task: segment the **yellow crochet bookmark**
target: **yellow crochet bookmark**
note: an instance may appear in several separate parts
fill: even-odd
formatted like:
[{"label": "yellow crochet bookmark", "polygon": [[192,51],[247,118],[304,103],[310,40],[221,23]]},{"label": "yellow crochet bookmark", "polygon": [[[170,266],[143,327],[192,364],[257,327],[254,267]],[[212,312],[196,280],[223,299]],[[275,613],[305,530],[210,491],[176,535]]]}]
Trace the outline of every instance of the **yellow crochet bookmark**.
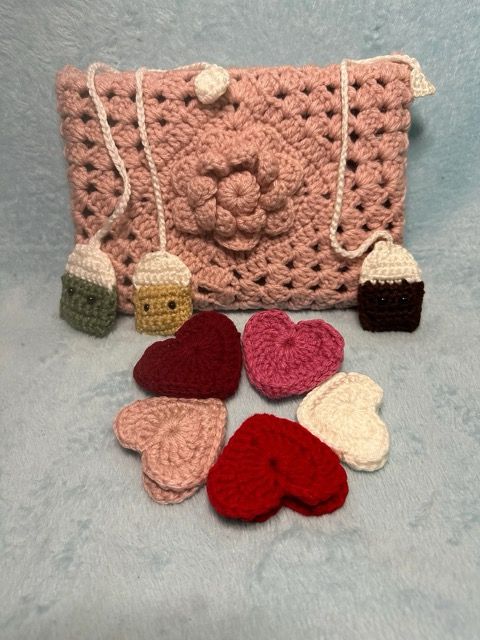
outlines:
[{"label": "yellow crochet bookmark", "polygon": [[[142,257],[137,266],[133,277],[134,291],[135,320],[137,331],[152,334],[173,335],[192,314],[191,274],[188,268],[179,257],[166,252],[166,228],[163,203],[158,175],[147,133],[143,92],[143,80],[146,69],[142,68],[136,71],[136,105],[139,130],[151,178],[156,206],[160,249]],[[226,91],[229,79],[228,72],[220,67],[200,63],[190,68],[203,68],[195,80],[196,93],[201,102],[208,104],[214,101]]]}]

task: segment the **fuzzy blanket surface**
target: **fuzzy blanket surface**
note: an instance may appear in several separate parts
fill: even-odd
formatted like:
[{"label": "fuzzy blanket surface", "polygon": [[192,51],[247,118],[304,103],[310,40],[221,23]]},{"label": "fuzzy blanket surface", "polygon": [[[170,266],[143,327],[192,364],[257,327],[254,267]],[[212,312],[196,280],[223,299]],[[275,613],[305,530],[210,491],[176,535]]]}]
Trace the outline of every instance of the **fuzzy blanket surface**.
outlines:
[{"label": "fuzzy blanket surface", "polygon": [[[480,516],[478,495],[480,427],[479,382],[480,253],[478,249],[480,182],[478,119],[479,92],[477,51],[480,17],[478,3],[462,0],[453,3],[309,0],[253,2],[138,0],[0,0],[0,271],[0,554],[0,636],[1,640],[244,639],[470,639],[480,636],[478,547]],[[142,489],[137,456],[120,448],[112,432],[113,417],[122,406],[144,395],[132,379],[132,367],[153,338],[134,333],[132,317],[123,317],[109,338],[98,340],[75,332],[58,317],[60,279],[73,238],[67,182],[54,95],[55,71],[69,63],[83,68],[98,59],[121,68],[175,66],[199,60],[242,66],[339,62],[343,57],[362,58],[401,50],[419,59],[438,94],[414,103],[409,150],[406,243],[421,265],[427,290],[421,327],[414,335],[363,333],[355,311],[290,313],[295,320],[322,316],[346,337],[345,370],[369,374],[384,390],[382,416],[390,429],[392,442],[389,463],[375,474],[348,472],[350,492],[344,507],[332,515],[310,519],[286,509],[265,523],[250,526],[221,520],[209,506],[204,489],[179,506],[163,507],[153,503]],[[268,412],[294,420],[298,399],[268,403],[248,383],[243,372],[239,392],[227,402],[229,435],[253,412]],[[250,314],[233,312],[230,316],[241,331]]]}]

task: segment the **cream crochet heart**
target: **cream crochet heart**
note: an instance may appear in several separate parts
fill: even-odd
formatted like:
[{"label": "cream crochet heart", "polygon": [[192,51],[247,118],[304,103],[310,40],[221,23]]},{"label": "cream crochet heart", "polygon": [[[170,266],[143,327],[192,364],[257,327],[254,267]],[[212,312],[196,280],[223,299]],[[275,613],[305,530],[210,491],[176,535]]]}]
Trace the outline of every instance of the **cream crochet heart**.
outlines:
[{"label": "cream crochet heart", "polygon": [[376,383],[364,374],[342,372],[335,375],[326,382],[312,390],[299,405],[297,412],[298,422],[332,448],[347,465],[357,470],[374,471],[383,467],[387,460],[389,449],[389,434],[385,424],[378,415],[377,411],[383,396],[383,391]]}]

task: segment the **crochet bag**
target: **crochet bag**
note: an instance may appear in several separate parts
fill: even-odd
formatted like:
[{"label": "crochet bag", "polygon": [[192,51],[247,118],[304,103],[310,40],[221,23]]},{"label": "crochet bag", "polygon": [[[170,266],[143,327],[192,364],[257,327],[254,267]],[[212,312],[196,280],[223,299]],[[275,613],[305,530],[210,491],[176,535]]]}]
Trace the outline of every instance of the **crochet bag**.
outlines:
[{"label": "crochet bag", "polygon": [[[137,330],[170,334],[191,314],[190,290],[194,309],[245,309],[256,308],[319,309],[354,306],[359,288],[370,286],[363,296],[361,322],[367,329],[397,328],[411,330],[419,323],[423,284],[417,267],[401,244],[404,216],[405,172],[411,99],[434,92],[415,59],[400,54],[359,61],[344,60],[341,65],[267,68],[224,69],[203,63],[169,71],[143,70],[121,73],[97,63],[84,72],[68,65],[57,74],[57,95],[66,155],[77,246],[67,265],[62,296],[62,315],[75,327],[103,336],[112,324],[112,305],[129,314],[136,308]],[[369,272],[360,277],[364,256],[379,239],[384,251]],[[382,301],[391,301],[384,288],[394,285],[395,311],[381,317]],[[93,323],[87,309],[98,304],[98,297],[106,296]],[[402,300],[413,304],[405,324],[402,319]],[[388,326],[394,316],[398,326]]]}]

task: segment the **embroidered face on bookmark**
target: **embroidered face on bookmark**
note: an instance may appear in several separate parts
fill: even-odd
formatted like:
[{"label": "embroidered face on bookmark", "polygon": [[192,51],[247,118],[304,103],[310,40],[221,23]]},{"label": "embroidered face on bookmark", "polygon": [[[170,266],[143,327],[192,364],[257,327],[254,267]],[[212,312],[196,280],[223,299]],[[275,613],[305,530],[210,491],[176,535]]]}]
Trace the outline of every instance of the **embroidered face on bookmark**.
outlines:
[{"label": "embroidered face on bookmark", "polygon": [[[362,328],[369,331],[400,331],[413,332],[420,324],[424,287],[419,267],[411,254],[402,246],[394,244],[392,235],[383,228],[376,229],[355,250],[348,250],[341,246],[337,238],[337,234],[342,211],[348,146],[348,120],[349,110],[348,89],[349,85],[348,60],[343,60],[340,66],[340,78],[342,109],[341,140],[341,148],[339,160],[336,196],[330,228],[330,241],[332,249],[343,258],[354,259],[361,257],[374,245],[373,249],[363,262],[358,290],[358,300],[359,318]],[[416,60],[403,55],[391,55],[389,59],[408,64],[411,69],[411,85],[414,96],[428,95],[435,92],[433,85],[427,81]],[[369,60],[355,62],[360,64]]]},{"label": "embroidered face on bookmark", "polygon": [[98,248],[88,245],[78,245],[69,257],[64,275],[62,277],[62,291],[60,305],[60,315],[73,328],[98,337],[103,337],[111,330],[116,316],[117,297],[115,276],[112,264],[106,255]]},{"label": "embroidered face on bookmark", "polygon": [[100,337],[107,335],[113,327],[116,318],[117,296],[115,272],[111,261],[101,249],[102,240],[110,230],[114,221],[125,213],[130,198],[131,188],[126,168],[113,138],[105,109],[96,89],[95,78],[97,71],[114,71],[109,67],[98,62],[89,66],[87,74],[87,85],[90,97],[94,105],[107,150],[114,165],[123,181],[124,189],[110,216],[90,239],[87,244],[77,245],[69,256],[62,280],[62,291],[60,305],[60,316],[74,328],[83,332]]},{"label": "embroidered face on bookmark", "polygon": [[192,300],[190,286],[191,273],[184,263],[177,257],[166,252],[159,251],[146,254],[140,261],[136,269],[133,280],[135,289],[134,293],[135,319],[137,331],[157,335],[173,335],[192,314]]},{"label": "embroidered face on bookmark", "polygon": [[359,317],[362,327],[369,331],[400,331],[413,332],[420,324],[424,287],[419,267],[411,254],[404,248],[389,242],[377,242],[372,252],[365,259],[362,266],[358,296]]},{"label": "embroidered face on bookmark", "polygon": [[147,133],[143,92],[143,80],[145,69],[141,68],[135,73],[136,85],[136,105],[139,131],[152,183],[156,207],[160,250],[143,256],[137,265],[133,279],[135,289],[134,294],[135,318],[137,331],[157,335],[173,335],[192,314],[192,301],[190,285],[191,274],[187,266],[176,256],[166,251],[166,228],[163,203],[158,175]]}]

